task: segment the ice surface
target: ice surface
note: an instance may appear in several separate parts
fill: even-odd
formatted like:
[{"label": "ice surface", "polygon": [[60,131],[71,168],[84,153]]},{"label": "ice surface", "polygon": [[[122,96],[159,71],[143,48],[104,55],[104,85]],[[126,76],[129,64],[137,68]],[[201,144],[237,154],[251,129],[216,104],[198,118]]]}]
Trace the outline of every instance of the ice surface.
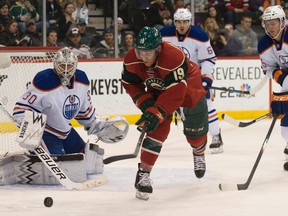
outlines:
[{"label": "ice surface", "polygon": [[[207,172],[203,179],[198,179],[194,176],[193,167],[192,151],[180,129],[173,125],[168,139],[165,143],[160,156],[151,174],[154,191],[147,202],[135,198],[134,181],[137,168],[138,158],[111,163],[105,167],[105,174],[109,179],[109,183],[100,187],[84,191],[66,191],[61,187],[56,187],[5,186],[0,188],[0,216],[7,216],[47,216],[91,216],[148,216],[189,216],[269,216],[273,215],[282,216],[287,216],[288,173],[282,169],[285,158],[283,151],[286,143],[281,139],[279,121],[276,124],[250,186],[247,191],[235,191],[223,192],[218,189],[218,183],[242,183],[246,182],[263,142],[272,120],[263,120],[245,128],[238,128],[221,121],[222,135],[224,143],[224,154],[211,154],[208,148],[206,154]],[[127,138],[119,144],[100,144],[105,150],[105,157],[120,154],[133,153],[139,134],[135,127],[131,126]],[[50,209],[44,206],[43,201],[48,195],[54,199],[54,204]],[[85,133],[80,130],[86,140]]]}]

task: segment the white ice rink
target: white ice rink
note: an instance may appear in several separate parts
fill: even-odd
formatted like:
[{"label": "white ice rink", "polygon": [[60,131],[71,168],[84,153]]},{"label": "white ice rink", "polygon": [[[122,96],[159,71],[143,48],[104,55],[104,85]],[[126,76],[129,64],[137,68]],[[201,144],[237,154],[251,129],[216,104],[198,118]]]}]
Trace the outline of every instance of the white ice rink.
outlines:
[{"label": "white ice rink", "polygon": [[[222,135],[224,143],[224,153],[213,155],[208,148],[206,154],[207,171],[205,176],[199,180],[194,177],[192,152],[191,148],[186,142],[180,128],[176,128],[173,123],[170,135],[163,148],[160,156],[151,174],[154,191],[147,202],[135,198],[134,183],[138,159],[130,159],[112,163],[105,166],[105,175],[109,178],[109,182],[104,186],[84,191],[66,191],[61,187],[35,187],[13,186],[0,188],[0,216],[110,216],[193,216],[288,216],[288,173],[283,170],[284,156],[283,151],[285,144],[280,135],[279,120],[277,122],[251,184],[247,191],[241,191],[223,192],[218,189],[218,183],[242,183],[246,182],[263,142],[272,120],[263,120],[245,128],[238,128],[221,121]],[[123,142],[114,145],[100,144],[105,149],[105,158],[117,154],[133,153],[139,134],[135,127],[131,126],[128,136]],[[46,196],[51,196],[54,200],[54,205],[50,208],[44,207],[43,201]]]}]

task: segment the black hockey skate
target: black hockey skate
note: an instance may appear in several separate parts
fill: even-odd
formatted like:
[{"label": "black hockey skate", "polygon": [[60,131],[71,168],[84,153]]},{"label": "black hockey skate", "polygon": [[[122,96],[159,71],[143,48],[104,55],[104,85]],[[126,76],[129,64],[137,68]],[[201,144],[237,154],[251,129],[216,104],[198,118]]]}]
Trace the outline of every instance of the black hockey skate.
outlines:
[{"label": "black hockey skate", "polygon": [[150,172],[140,170],[140,164],[138,164],[138,170],[136,176],[135,182],[136,194],[136,198],[144,200],[148,200],[149,199],[149,195],[153,192],[153,189],[151,185],[152,182],[150,178]]},{"label": "black hockey skate", "polygon": [[212,136],[212,141],[209,147],[212,151],[213,154],[222,153],[223,151],[223,143],[221,135],[221,133],[220,133],[217,135]]},{"label": "black hockey skate", "polygon": [[288,160],[288,144],[287,144],[284,150],[284,155],[285,153]]},{"label": "black hockey skate", "polygon": [[205,157],[204,153],[200,155],[196,154],[193,151],[194,163],[194,172],[197,178],[201,178],[205,175],[206,169]]}]

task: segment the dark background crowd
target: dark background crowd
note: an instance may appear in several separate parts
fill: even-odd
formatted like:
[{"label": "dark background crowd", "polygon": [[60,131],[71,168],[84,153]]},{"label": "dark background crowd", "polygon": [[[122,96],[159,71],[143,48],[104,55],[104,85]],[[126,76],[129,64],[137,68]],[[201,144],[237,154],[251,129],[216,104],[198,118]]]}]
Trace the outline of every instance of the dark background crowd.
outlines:
[{"label": "dark background crowd", "polygon": [[[191,8],[191,4],[190,0],[118,0],[118,15],[117,22],[113,22],[113,0],[48,0],[44,1],[40,0],[0,0],[0,46],[67,46],[74,50],[77,54],[79,58],[106,58],[123,57],[130,49],[134,47],[134,40],[141,28],[145,26],[153,26],[160,29],[168,25],[173,25],[173,14],[179,8],[187,8],[192,11],[193,17],[192,23],[206,31],[217,56],[225,56],[228,54],[220,50],[229,43],[234,45],[233,55],[238,56],[252,56],[257,55],[257,47],[258,41],[265,33],[261,25],[263,11],[271,4],[275,4],[282,5],[286,15],[286,23],[288,23],[288,1],[272,0],[194,0],[194,8]],[[46,8],[45,21],[43,18],[43,2],[46,2]],[[114,35],[114,23],[117,23],[118,34]],[[47,34],[43,38],[43,26]],[[115,56],[115,40],[118,44]]]}]

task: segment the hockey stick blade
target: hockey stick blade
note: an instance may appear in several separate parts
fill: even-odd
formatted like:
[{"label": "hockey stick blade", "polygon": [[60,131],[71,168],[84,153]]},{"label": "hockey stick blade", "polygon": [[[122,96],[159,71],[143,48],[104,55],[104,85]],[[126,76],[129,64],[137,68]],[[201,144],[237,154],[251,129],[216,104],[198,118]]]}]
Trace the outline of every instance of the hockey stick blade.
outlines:
[{"label": "hockey stick blade", "polygon": [[137,157],[143,141],[144,137],[146,133],[147,127],[149,125],[145,124],[142,129],[141,133],[137,142],[137,144],[133,154],[128,154],[112,156],[107,158],[103,160],[103,162],[105,165],[116,161],[128,159],[135,158]]},{"label": "hockey stick blade", "polygon": [[239,121],[231,117],[227,114],[222,114],[222,119],[231,124],[237,127],[246,127],[259,121],[264,119],[268,117],[273,114],[270,112],[253,120],[248,122],[245,122]]},{"label": "hockey stick blade", "polygon": [[277,116],[274,116],[273,119],[263,143],[257,157],[252,169],[246,182],[242,184],[222,184],[224,183],[219,184],[219,189],[222,191],[241,190],[245,190],[248,189],[259,163],[264,151],[267,144],[271,135],[275,124],[277,119]]},{"label": "hockey stick blade", "polygon": [[268,77],[266,76],[261,79],[261,80],[255,87],[248,91],[234,89],[223,87],[219,87],[211,86],[210,89],[212,89],[224,91],[233,92],[241,94],[244,94],[253,95],[261,89],[262,89],[262,88],[265,84],[268,79]]}]

